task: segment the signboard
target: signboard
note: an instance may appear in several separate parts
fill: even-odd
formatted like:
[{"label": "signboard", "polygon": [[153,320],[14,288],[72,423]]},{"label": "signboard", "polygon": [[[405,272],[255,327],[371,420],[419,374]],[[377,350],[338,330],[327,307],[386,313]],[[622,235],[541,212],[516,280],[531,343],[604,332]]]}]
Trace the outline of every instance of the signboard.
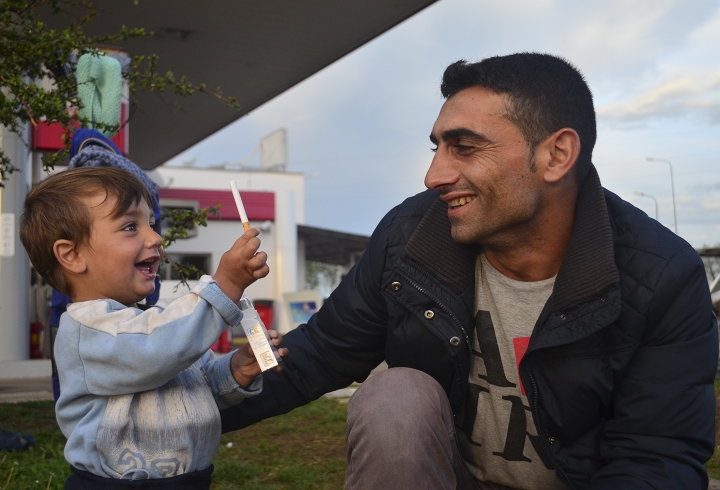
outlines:
[{"label": "signboard", "polygon": [[11,257],[15,255],[15,213],[2,213],[0,216],[0,256],[5,257]]},{"label": "signboard", "polygon": [[286,293],[283,295],[285,304],[285,309],[289,315],[291,329],[295,328],[301,324],[307,323],[311,316],[319,310],[322,305],[321,302],[319,292],[315,290],[309,290],[307,291],[301,291]]},{"label": "signboard", "polygon": [[307,323],[307,322],[313,314],[317,312],[318,308],[318,304],[314,301],[308,301],[304,302],[297,302],[289,303],[291,318],[294,323]]}]

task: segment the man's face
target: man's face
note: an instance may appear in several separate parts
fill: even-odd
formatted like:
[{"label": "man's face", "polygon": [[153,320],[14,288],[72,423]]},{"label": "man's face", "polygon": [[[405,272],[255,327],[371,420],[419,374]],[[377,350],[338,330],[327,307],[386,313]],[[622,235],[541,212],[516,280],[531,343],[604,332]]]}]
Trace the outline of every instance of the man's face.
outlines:
[{"label": "man's face", "polygon": [[506,112],[506,97],[480,87],[470,87],[452,96],[445,102],[432,129],[431,138],[437,149],[425,179],[425,184],[428,188],[440,191],[442,200],[448,203],[448,214],[452,227],[452,238],[461,243],[495,244],[507,239],[515,239],[522,236],[523,229],[528,229],[539,209],[541,200],[541,179],[535,170],[528,144],[519,129],[504,116]]},{"label": "man's face", "polygon": [[89,243],[79,247],[79,252],[88,267],[73,287],[75,302],[95,299],[113,299],[127,306],[142,300],[154,292],[155,288],[154,280],[162,257],[161,238],[152,228],[154,217],[147,203],[143,201],[130,207],[123,215],[117,218],[112,218],[111,213],[115,206],[116,198],[110,195],[106,200],[104,192],[85,199],[93,215],[93,221]]}]

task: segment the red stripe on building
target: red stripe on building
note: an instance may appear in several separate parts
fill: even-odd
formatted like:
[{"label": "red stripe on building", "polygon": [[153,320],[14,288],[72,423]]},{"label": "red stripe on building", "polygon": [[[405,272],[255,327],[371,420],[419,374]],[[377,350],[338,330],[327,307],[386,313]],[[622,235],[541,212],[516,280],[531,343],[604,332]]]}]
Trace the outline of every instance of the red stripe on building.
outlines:
[{"label": "red stripe on building", "polygon": [[[200,208],[204,208],[222,204],[220,211],[220,218],[210,215],[208,219],[240,220],[238,212],[231,191],[189,189],[161,188],[158,195],[162,199],[171,199],[197,201]],[[270,220],[275,221],[275,201],[273,192],[240,191],[241,197],[249,220],[260,221]]]}]

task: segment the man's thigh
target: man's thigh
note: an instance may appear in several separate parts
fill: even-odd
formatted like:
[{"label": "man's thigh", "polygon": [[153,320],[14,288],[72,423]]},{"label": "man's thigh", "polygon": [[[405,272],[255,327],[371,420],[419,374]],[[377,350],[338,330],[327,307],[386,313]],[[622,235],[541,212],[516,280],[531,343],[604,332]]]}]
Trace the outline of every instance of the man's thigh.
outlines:
[{"label": "man's thigh", "polygon": [[352,397],[348,406],[346,441],[348,446],[348,469],[346,475],[345,489],[355,490],[378,488],[396,488],[466,490],[475,490],[479,488],[463,463],[456,440],[453,416],[448,400],[442,387],[430,376],[417,370],[406,368],[392,368],[370,377]]}]

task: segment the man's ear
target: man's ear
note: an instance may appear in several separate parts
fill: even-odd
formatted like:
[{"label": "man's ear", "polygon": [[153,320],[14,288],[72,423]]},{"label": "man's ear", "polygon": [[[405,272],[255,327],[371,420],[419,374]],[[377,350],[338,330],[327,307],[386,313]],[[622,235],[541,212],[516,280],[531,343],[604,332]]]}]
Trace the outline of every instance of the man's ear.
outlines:
[{"label": "man's ear", "polygon": [[56,258],[61,267],[67,272],[75,274],[81,274],[87,269],[87,265],[82,254],[79,253],[76,246],[71,240],[61,239],[54,242],[53,247],[53,251]]},{"label": "man's ear", "polygon": [[581,145],[580,138],[576,131],[570,128],[563,128],[548,137],[540,146],[544,147],[547,164],[544,169],[543,179],[548,183],[557,183],[566,177],[574,174],[572,171],[576,163],[579,156]]}]

